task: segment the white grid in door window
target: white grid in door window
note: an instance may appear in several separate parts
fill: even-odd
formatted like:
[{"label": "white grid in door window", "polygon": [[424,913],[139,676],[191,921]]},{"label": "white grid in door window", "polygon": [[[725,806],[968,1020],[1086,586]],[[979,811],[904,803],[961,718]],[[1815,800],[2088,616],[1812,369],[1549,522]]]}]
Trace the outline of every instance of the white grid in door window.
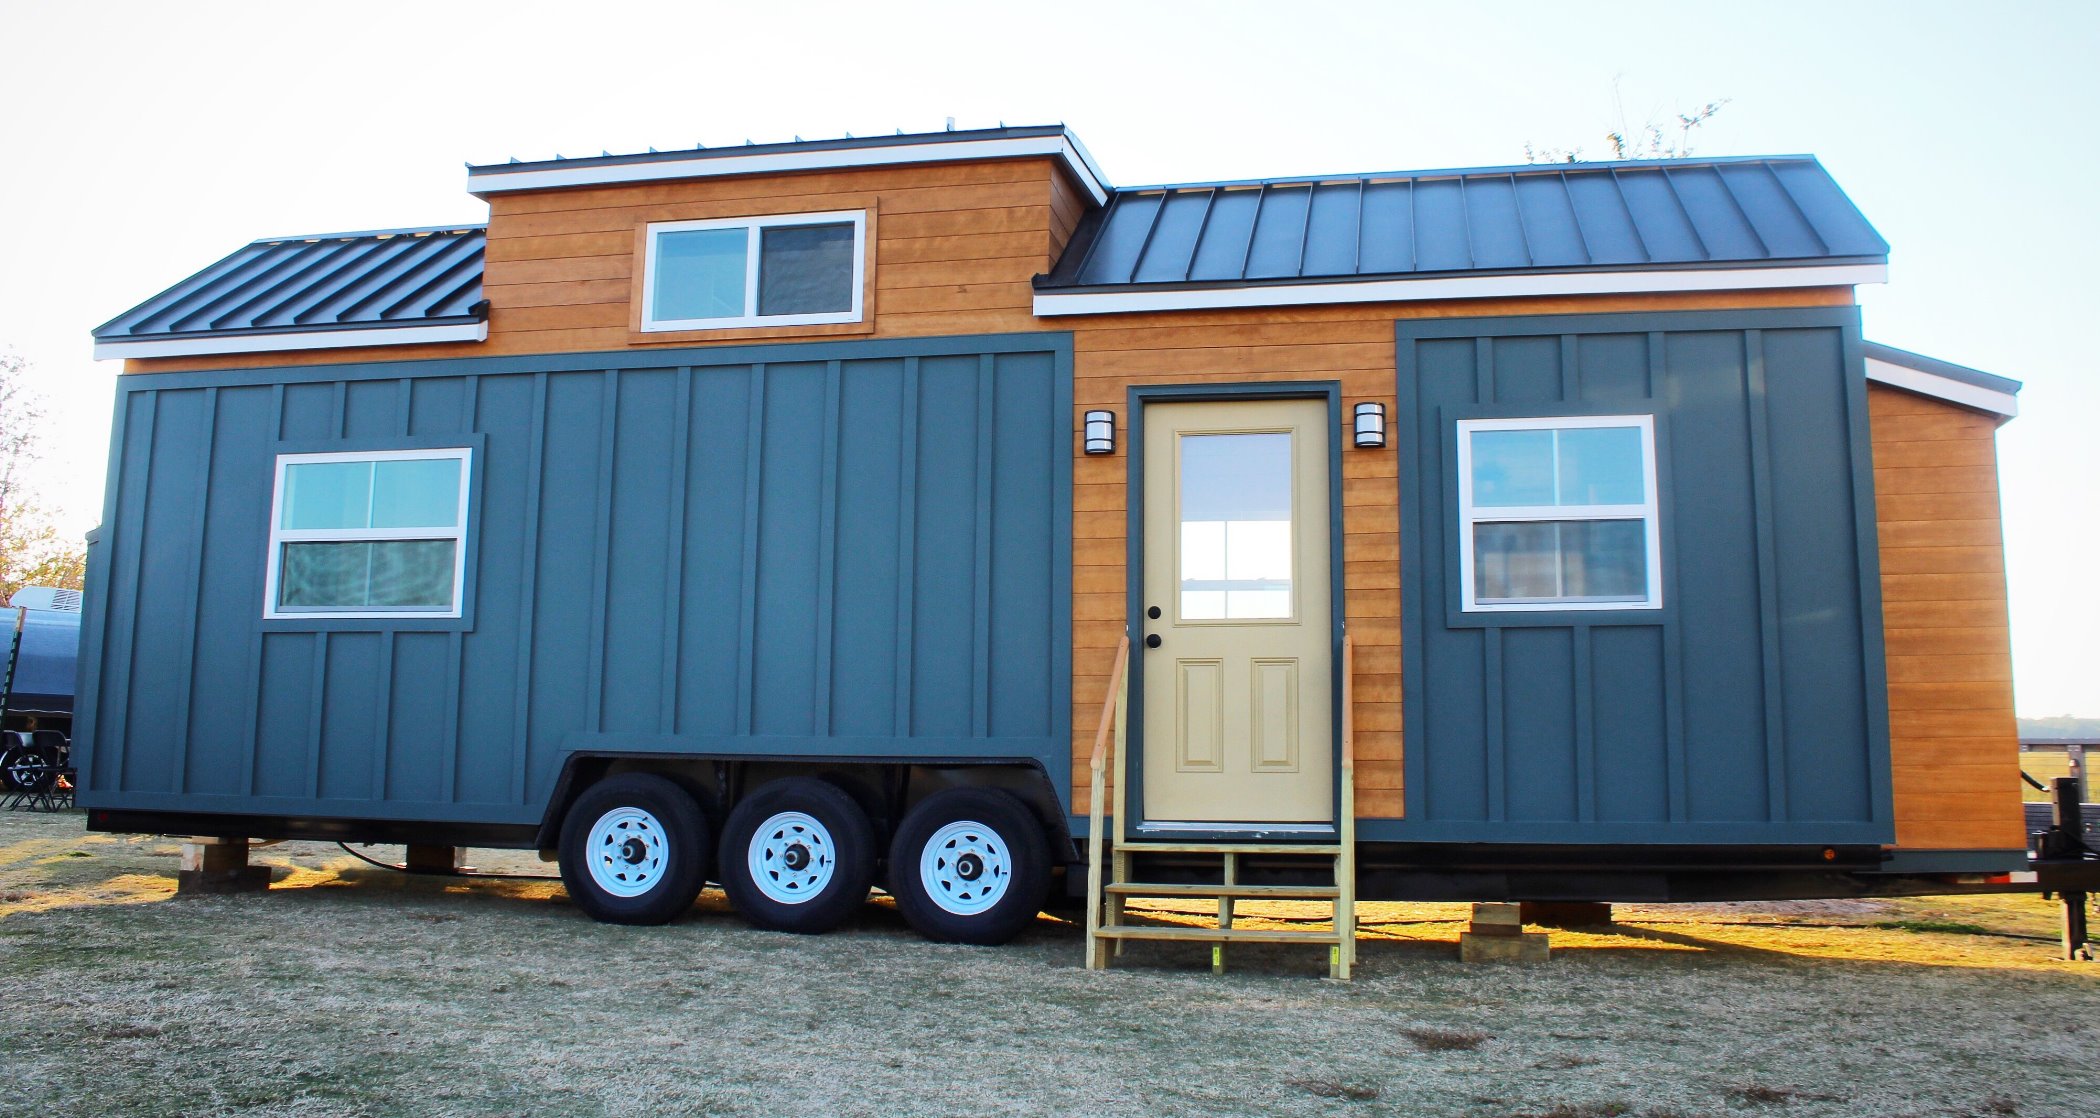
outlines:
[{"label": "white grid in door window", "polygon": [[1267,620],[1288,619],[1295,615],[1292,434],[1288,431],[1181,433],[1177,449],[1178,553],[1178,619],[1185,621]]}]

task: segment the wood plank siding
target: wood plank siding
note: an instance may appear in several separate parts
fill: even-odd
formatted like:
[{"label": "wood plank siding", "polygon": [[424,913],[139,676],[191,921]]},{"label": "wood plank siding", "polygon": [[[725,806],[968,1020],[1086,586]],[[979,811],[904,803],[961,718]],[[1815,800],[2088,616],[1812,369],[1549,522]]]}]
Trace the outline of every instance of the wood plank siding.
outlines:
[{"label": "wood plank siding", "polygon": [[[1127,391],[1134,384],[1180,384],[1210,382],[1339,381],[1345,430],[1356,402],[1381,401],[1391,410],[1396,375],[1395,320],[1404,319],[1846,305],[1853,300],[1848,287],[1773,291],[1447,301],[1090,316],[1045,321],[1074,330],[1075,432],[1086,408],[1113,408],[1120,424],[1117,455],[1078,458],[1075,464],[1073,666],[1075,811],[1085,812],[1091,738],[1117,642],[1125,627]],[[1343,449],[1344,617],[1356,644],[1355,706],[1357,810],[1364,819],[1403,816],[1398,439],[1381,451]]]},{"label": "wood plank siding", "polygon": [[483,292],[491,304],[488,340],[479,342],[128,360],[126,372],[141,372],[628,350],[657,345],[685,346],[813,339],[843,333],[838,327],[783,327],[698,333],[637,334],[632,323],[633,293],[638,285],[637,229],[648,222],[853,209],[870,210],[875,243],[871,326],[854,324],[849,337],[907,337],[1022,332],[1056,328],[1031,314],[1032,278],[1049,270],[1083,211],[1084,196],[1051,158],[1038,158],[737,177],[495,195],[490,204]]},{"label": "wood plank siding", "polygon": [[2024,844],[1995,445],[1996,418],[1920,395],[1873,383],[1869,390],[1889,686],[1892,776],[1899,849],[2012,849]]}]

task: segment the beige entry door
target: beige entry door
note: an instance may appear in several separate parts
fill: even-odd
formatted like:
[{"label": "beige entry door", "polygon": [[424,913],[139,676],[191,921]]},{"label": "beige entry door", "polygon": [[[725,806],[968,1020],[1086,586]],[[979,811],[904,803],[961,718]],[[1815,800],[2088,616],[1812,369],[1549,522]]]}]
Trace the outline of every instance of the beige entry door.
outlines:
[{"label": "beige entry door", "polygon": [[1332,791],[1329,410],[1325,400],[1154,403],[1144,407],[1144,576],[1138,651],[1143,659],[1143,818],[1146,822],[1321,823],[1333,821]]}]

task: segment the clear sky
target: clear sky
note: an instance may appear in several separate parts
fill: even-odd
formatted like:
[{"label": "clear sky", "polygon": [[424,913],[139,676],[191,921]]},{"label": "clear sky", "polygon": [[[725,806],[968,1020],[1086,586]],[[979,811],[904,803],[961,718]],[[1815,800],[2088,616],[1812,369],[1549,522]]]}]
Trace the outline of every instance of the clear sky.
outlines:
[{"label": "clear sky", "polygon": [[465,192],[462,162],[941,128],[1068,122],[1117,184],[1517,163],[1527,142],[1600,151],[1616,119],[1615,79],[1631,124],[1720,97],[1730,104],[1695,137],[1700,155],[1816,153],[1893,246],[1889,285],[1862,289],[1866,337],[2025,381],[2024,415],[1999,432],[2018,702],[2022,715],[2100,714],[2100,436],[2100,381],[2093,368],[2100,169],[2100,4],[1860,3],[1122,3],[1111,5],[684,3],[61,4],[0,0],[0,345],[28,357],[55,410],[46,478],[75,527],[98,522],[114,365],[90,360],[89,329],[256,237],[483,220],[484,206]]}]

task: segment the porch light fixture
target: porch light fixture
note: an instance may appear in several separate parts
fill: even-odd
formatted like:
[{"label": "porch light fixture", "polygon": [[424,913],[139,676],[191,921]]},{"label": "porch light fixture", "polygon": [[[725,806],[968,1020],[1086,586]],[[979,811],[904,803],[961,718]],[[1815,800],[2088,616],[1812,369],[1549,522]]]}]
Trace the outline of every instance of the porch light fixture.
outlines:
[{"label": "porch light fixture", "polygon": [[1385,406],[1378,402],[1362,402],[1354,407],[1354,446],[1363,449],[1383,448],[1386,444]]},{"label": "porch light fixture", "polygon": [[1114,412],[1106,410],[1089,410],[1084,415],[1084,451],[1090,455],[1112,454],[1115,448]]}]

